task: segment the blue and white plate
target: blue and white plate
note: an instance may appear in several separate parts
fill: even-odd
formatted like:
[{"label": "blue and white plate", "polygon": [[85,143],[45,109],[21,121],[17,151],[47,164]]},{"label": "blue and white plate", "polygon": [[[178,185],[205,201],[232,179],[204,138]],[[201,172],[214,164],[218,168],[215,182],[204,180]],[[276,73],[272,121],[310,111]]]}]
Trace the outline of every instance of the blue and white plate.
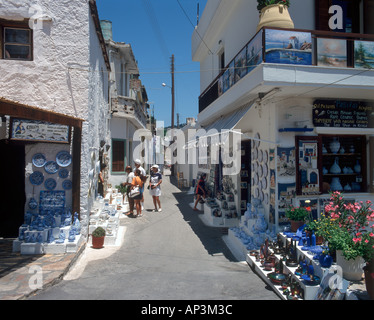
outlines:
[{"label": "blue and white plate", "polygon": [[32,163],[33,163],[35,167],[43,167],[45,165],[46,161],[47,161],[45,155],[41,153],[38,153],[34,155],[32,159]]},{"label": "blue and white plate", "polygon": [[69,174],[69,170],[68,170],[64,168],[63,168],[59,170],[58,174],[60,178],[65,179],[67,178]]},{"label": "blue and white plate", "polygon": [[44,166],[45,171],[50,174],[52,174],[56,173],[59,169],[59,165],[54,161],[48,161]]},{"label": "blue and white plate", "polygon": [[31,210],[33,210],[37,208],[38,206],[38,205],[37,201],[33,198],[32,197],[29,201],[28,205]]},{"label": "blue and white plate", "polygon": [[63,189],[66,190],[70,190],[72,188],[72,184],[71,180],[65,180],[62,184]]},{"label": "blue and white plate", "polygon": [[39,171],[34,171],[29,177],[29,181],[30,179],[31,184],[36,185],[41,185],[43,182],[44,181],[44,177],[43,173]]},{"label": "blue and white plate", "polygon": [[66,167],[70,165],[72,160],[72,158],[69,152],[67,151],[60,151],[56,156],[56,161],[58,165],[62,167]]},{"label": "blue and white plate", "polygon": [[47,190],[53,190],[55,189],[57,184],[56,180],[52,178],[47,178],[44,184],[44,185]]}]

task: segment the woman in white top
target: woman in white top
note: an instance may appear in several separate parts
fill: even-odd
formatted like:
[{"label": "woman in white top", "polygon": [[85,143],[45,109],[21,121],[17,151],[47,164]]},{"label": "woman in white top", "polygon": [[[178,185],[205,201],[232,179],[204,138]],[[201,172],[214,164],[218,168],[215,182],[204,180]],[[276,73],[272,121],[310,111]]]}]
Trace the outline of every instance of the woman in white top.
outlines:
[{"label": "woman in white top", "polygon": [[[149,187],[150,193],[153,199],[153,202],[155,207],[154,211],[157,212],[162,212],[160,200],[159,198],[161,194],[161,190],[160,185],[162,182],[162,177],[161,173],[158,172],[158,165],[154,165],[151,167],[151,171]],[[158,208],[157,210],[157,206],[158,204]]]},{"label": "woman in white top", "polygon": [[129,204],[130,211],[127,213],[126,214],[126,215],[130,215],[133,214],[134,208],[134,199],[130,197],[129,198],[130,187],[134,177],[134,173],[132,170],[131,166],[127,166],[125,169],[127,176],[126,181],[123,183],[122,184],[123,186],[127,186],[127,191],[126,191]]}]

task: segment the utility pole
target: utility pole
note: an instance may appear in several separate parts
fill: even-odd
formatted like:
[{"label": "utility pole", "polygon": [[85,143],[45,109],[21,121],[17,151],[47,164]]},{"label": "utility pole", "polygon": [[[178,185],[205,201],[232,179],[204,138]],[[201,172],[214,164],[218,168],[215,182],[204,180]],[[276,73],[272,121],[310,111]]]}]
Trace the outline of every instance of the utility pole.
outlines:
[{"label": "utility pole", "polygon": [[172,103],[172,107],[171,124],[171,128],[174,129],[174,111],[175,105],[174,82],[174,53],[171,58],[171,79],[172,83],[171,87]]}]

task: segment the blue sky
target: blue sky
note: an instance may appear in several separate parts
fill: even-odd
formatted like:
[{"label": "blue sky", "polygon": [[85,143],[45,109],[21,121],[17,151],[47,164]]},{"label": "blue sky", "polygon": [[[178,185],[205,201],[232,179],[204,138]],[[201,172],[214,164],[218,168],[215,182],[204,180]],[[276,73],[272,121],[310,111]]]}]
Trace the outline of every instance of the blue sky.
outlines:
[{"label": "blue sky", "polygon": [[187,117],[197,117],[198,111],[198,98],[200,91],[199,63],[191,60],[191,37],[197,21],[197,7],[199,3],[199,12],[201,16],[207,0],[97,0],[97,4],[100,20],[112,20],[113,34],[113,40],[117,42],[123,42],[131,44],[140,72],[140,78],[147,91],[149,102],[157,121],[164,121],[166,127],[171,124],[171,88],[162,86],[162,82],[171,87],[170,60],[173,53],[175,60],[175,127],[177,123],[177,113],[180,113],[180,123],[184,123]]}]

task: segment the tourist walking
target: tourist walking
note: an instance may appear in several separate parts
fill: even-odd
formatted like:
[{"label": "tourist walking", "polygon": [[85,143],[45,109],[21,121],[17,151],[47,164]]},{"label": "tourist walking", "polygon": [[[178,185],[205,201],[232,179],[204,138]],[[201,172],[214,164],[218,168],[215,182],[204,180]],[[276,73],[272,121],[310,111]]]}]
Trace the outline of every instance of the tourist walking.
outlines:
[{"label": "tourist walking", "polygon": [[130,191],[132,182],[135,175],[133,171],[132,170],[131,166],[127,166],[125,169],[125,171],[127,174],[126,181],[122,183],[122,185],[127,187],[126,190],[126,194],[129,204],[129,212],[125,214],[127,215],[129,215],[133,214],[134,208],[134,199],[129,196]]},{"label": "tourist walking", "polygon": [[156,212],[160,212],[162,211],[160,199],[161,193],[161,189],[160,185],[162,182],[162,176],[160,172],[159,171],[159,167],[158,165],[154,165],[151,167],[150,182],[148,187],[150,191],[150,195],[152,196],[154,205],[154,211]]},{"label": "tourist walking", "polygon": [[143,181],[144,177],[139,169],[136,169],[134,175],[135,173],[135,175],[131,184],[131,187],[130,192],[131,194],[131,190],[138,188],[139,190],[139,194],[131,198],[134,200],[134,203],[137,213],[134,217],[138,217],[142,216],[142,208],[141,201],[143,197],[144,184]]},{"label": "tourist walking", "polygon": [[197,184],[196,191],[196,199],[193,210],[198,211],[197,206],[197,205],[203,196],[204,199],[206,196],[205,185],[205,181],[206,175],[207,174],[203,173],[200,178]]},{"label": "tourist walking", "polygon": [[[146,177],[146,173],[145,169],[141,166],[141,160],[137,159],[134,161],[135,165],[134,172],[138,169],[140,170],[140,174],[145,177]],[[144,187],[142,191],[143,197],[141,200],[142,211],[143,209],[144,211]]]}]

